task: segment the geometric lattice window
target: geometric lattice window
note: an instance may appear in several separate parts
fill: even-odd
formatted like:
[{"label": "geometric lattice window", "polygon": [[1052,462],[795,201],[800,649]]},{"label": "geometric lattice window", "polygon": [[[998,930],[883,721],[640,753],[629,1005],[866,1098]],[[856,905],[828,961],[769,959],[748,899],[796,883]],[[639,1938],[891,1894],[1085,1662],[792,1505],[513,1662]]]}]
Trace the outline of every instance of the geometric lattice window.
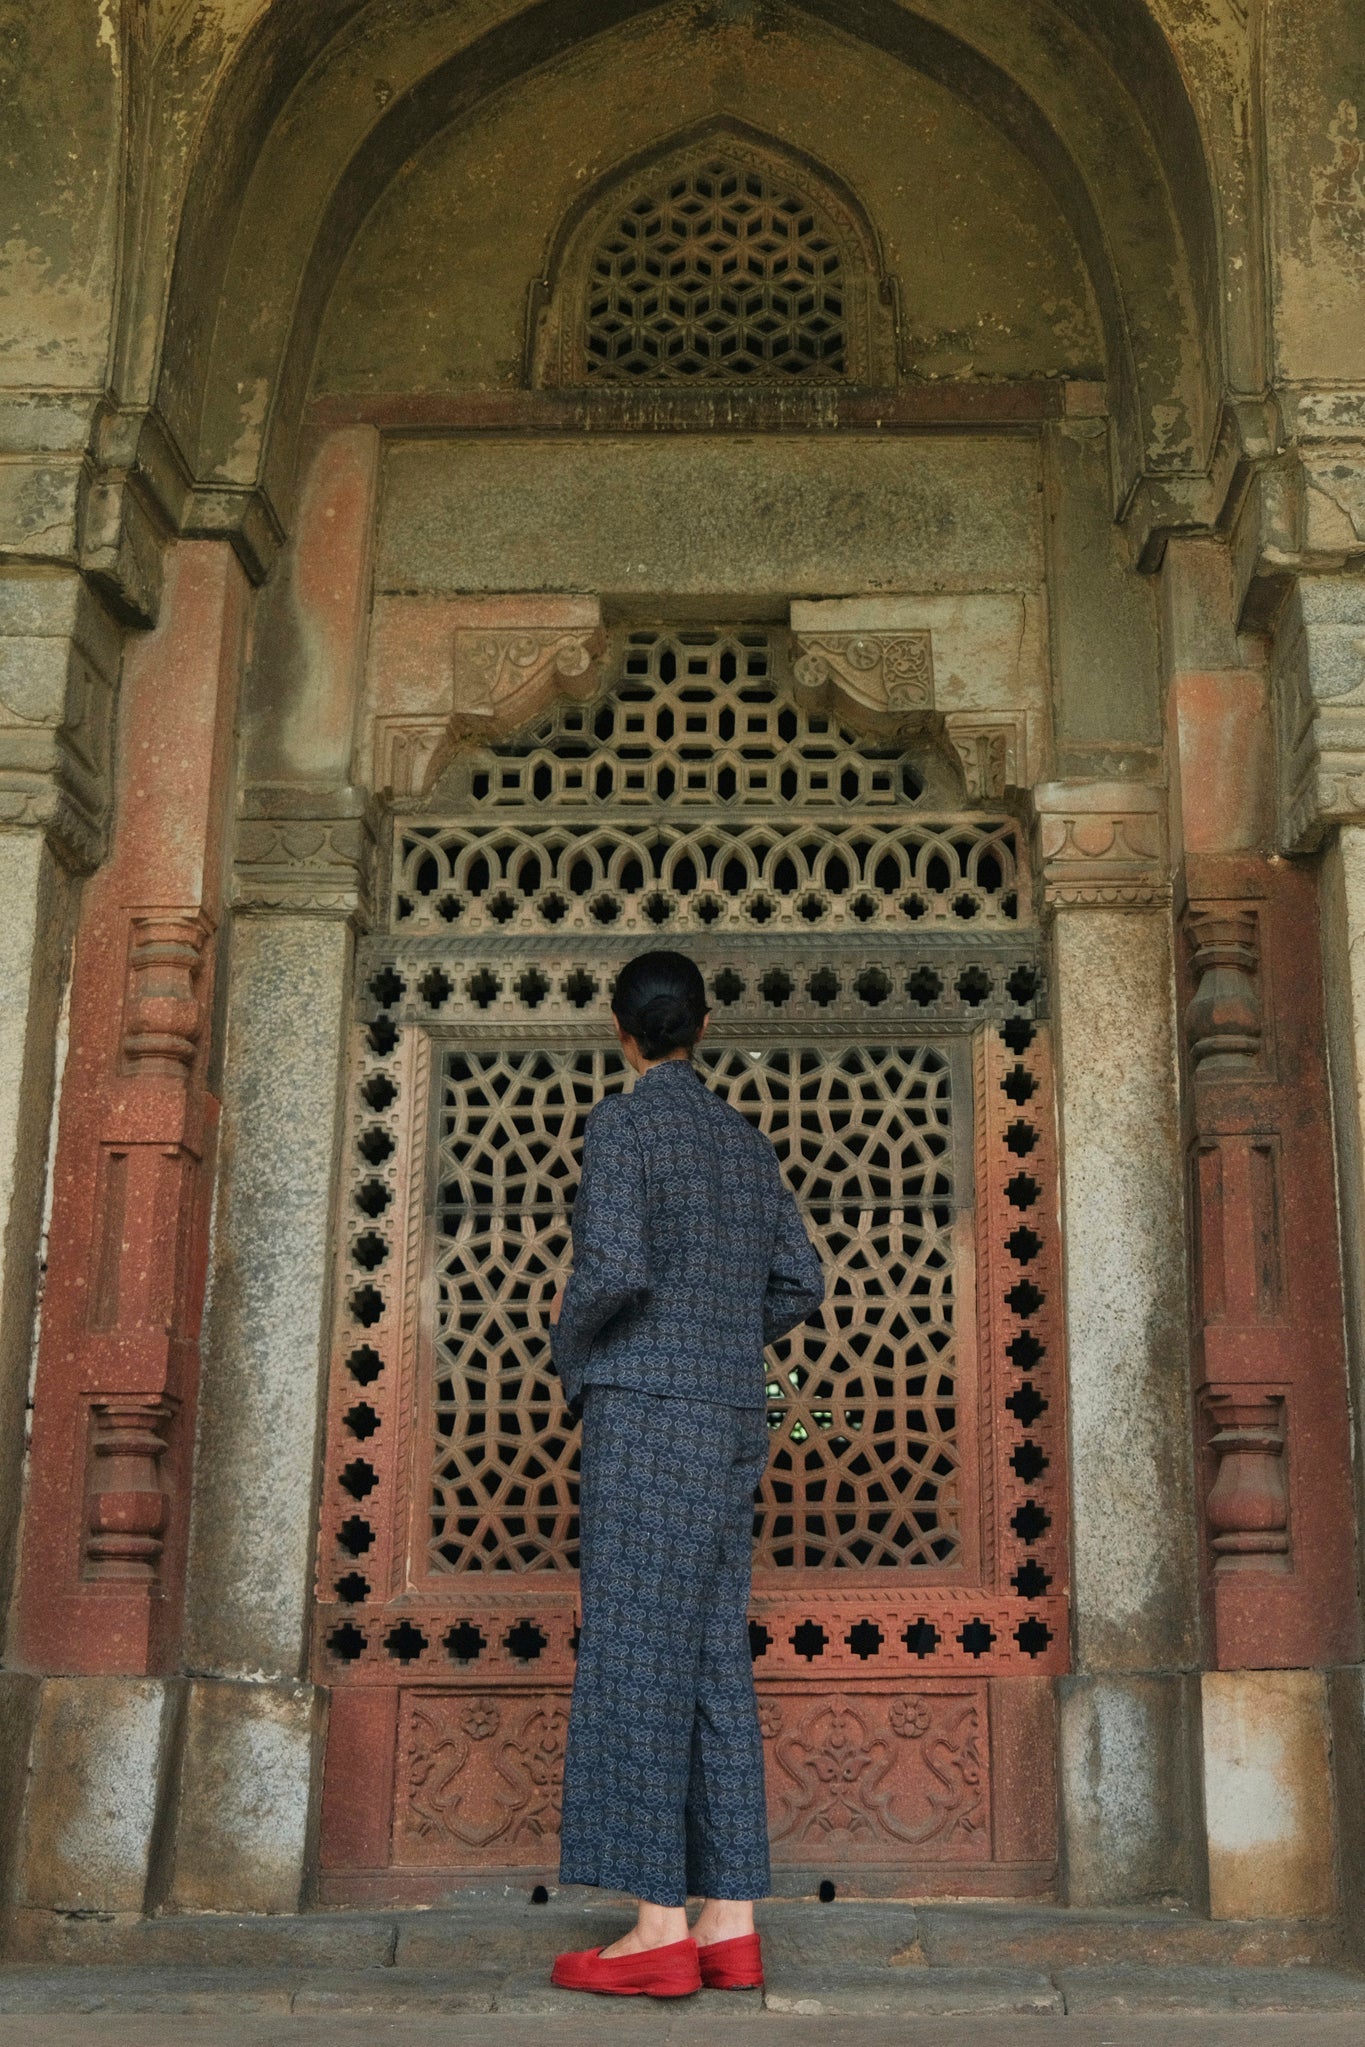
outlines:
[{"label": "geometric lattice window", "polygon": [[634,631],[628,636],[620,685],[612,695],[588,705],[563,700],[521,735],[500,744],[493,754],[467,754],[454,762],[448,783],[458,809],[675,806],[849,809],[857,805],[896,806],[918,799],[923,785],[899,745],[863,740],[820,708],[792,701],[775,678],[772,634],[738,629],[728,633]]},{"label": "geometric lattice window", "polygon": [[687,406],[686,391],[715,400],[718,386],[755,388],[758,394],[834,385],[887,386],[897,381],[896,288],[885,267],[877,234],[856,197],[816,162],[728,118],[677,139],[649,162],[622,165],[574,208],[547,255],[544,277],[533,286],[527,377],[532,386],[597,387],[610,409],[609,393],[661,387],[655,404]]},{"label": "geometric lattice window", "polygon": [[697,1058],[705,1083],[769,1135],[825,1265],[829,1293],[818,1317],[766,1353],[771,1458],[756,1504],[752,1647],[760,1692],[842,1686],[849,1676],[944,1679],[1066,1667],[1064,1434],[1045,972],[1019,822],[1004,811],[959,809],[929,754],[864,742],[798,693],[767,630],[739,624],[629,630],[611,686],[591,701],[560,702],[517,736],[455,756],[435,807],[395,820],[386,917],[361,944],[340,1244],[337,1339],[319,1561],[319,1657],[329,1683],[485,1687],[493,1712],[502,1687],[563,1687],[573,1675],[579,1443],[549,1364],[549,1305],[567,1266],[583,1124],[594,1103],[631,1082],[610,1030],[606,998],[621,963],[645,944],[680,943],[699,960],[714,1018]]},{"label": "geometric lattice window", "polygon": [[759,1060],[732,1052],[701,1059],[712,1085],[774,1138],[828,1277],[829,1312],[773,1348],[767,1392],[774,1445],[755,1516],[756,1566],[951,1565],[960,1549],[956,1383],[952,1345],[953,1283],[950,1059],[942,1048],[921,1044],[769,1049]]},{"label": "geometric lattice window", "polygon": [[[830,1313],[775,1347],[768,1397],[774,1452],[756,1510],[757,1563],[773,1566],[949,1565],[959,1550],[951,1240],[954,1186],[950,1122],[950,1055],[924,1042],[900,1046],[773,1046],[757,1054],[703,1048],[698,1060],[708,1084],[772,1138],[829,1273]],[[548,1306],[568,1254],[568,1226],[583,1123],[594,1100],[623,1088],[629,1075],[616,1051],[455,1048],[444,1052],[437,1159],[436,1312],[429,1567],[433,1572],[576,1567],[577,1434],[563,1426],[563,1404],[543,1339]]]},{"label": "geometric lattice window", "polygon": [[577,1431],[564,1425],[564,1403],[544,1338],[549,1304],[569,1256],[569,1201],[587,1109],[605,1092],[620,1092],[628,1075],[620,1052],[585,1048],[569,1052],[450,1048],[444,1053],[437,1144],[436,1307],[429,1567],[433,1572],[577,1567]]},{"label": "geometric lattice window", "polygon": [[[866,744],[803,698],[767,631],[737,624],[628,632],[611,686],[590,702],[561,703],[509,741],[457,753],[428,807],[395,819],[385,912],[358,946],[355,1026],[341,1161],[335,1340],[319,1537],[316,1672],[333,1690],[323,1848],[335,1902],[350,1901],[349,1873],[541,1869],[553,1860],[566,1711],[578,1651],[578,1440],[549,1361],[549,1308],[569,1261],[583,1125],[595,1102],[632,1084],[607,1014],[613,976],[643,945],[680,943],[697,958],[713,1005],[700,1079],[769,1136],[827,1273],[819,1315],[765,1352],[770,1459],[756,1499],[750,1631],[777,1854],[789,1863],[986,1862],[1019,1773],[993,1769],[994,1731],[1045,1770],[1041,1677],[1067,1668],[1065,1407],[1048,991],[1021,824],[1005,811],[967,808],[929,750]],[[638,168],[580,224],[596,233],[644,181]],[[347,1802],[357,1781],[385,1807],[358,1843]],[[710,130],[668,158],[670,174],[715,157],[723,139]],[[696,409],[676,386],[648,402]]]},{"label": "geometric lattice window", "polygon": [[584,363],[590,378],[615,382],[716,379],[843,379],[847,370],[843,264],[835,233],[811,199],[758,169],[719,154],[632,197],[593,254],[584,315]]}]

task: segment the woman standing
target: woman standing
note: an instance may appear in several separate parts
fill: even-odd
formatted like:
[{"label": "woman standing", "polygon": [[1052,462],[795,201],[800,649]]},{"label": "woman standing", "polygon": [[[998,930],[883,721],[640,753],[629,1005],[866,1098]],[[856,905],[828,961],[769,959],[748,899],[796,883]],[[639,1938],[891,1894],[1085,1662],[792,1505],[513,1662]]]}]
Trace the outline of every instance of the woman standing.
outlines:
[{"label": "woman standing", "polygon": [[[617,1034],[639,1082],[630,1095],[604,1098],[588,1118],[573,1230],[574,1272],[556,1305],[553,1357],[569,1404],[582,1409],[581,1637],[565,1764],[560,1881],[622,1890],[640,1900],[636,1927],[608,1948],[558,1957],[552,1979],[560,1985],[615,1994],[684,1995],[705,1983],[738,1988],[763,1982],[752,1903],[770,1888],[763,1768],[747,1631],[753,1498],[769,1454],[762,1349],[808,1317],[823,1300],[823,1277],[770,1142],[705,1087],[690,1058],[709,1021],[701,972],[685,955],[659,951],[634,958],[620,974],[611,999]],[[689,1895],[705,1900],[691,1932],[684,1909]]]}]

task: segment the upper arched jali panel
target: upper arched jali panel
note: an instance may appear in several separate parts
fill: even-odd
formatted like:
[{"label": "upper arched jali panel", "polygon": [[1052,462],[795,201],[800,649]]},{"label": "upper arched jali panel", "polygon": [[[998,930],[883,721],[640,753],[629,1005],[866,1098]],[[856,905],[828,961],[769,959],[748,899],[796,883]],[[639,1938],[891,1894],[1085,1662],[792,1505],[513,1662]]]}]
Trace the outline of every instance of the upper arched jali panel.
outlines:
[{"label": "upper arched jali panel", "polygon": [[810,157],[785,149],[744,122],[722,117],[613,169],[566,215],[528,309],[527,381],[540,386],[740,383],[889,385],[898,376],[896,294],[876,232],[853,191]]},{"label": "upper arched jali panel", "polygon": [[[650,7],[641,0],[601,0],[587,14],[571,0],[546,0],[517,12],[501,0],[436,11],[411,0],[337,6],[330,40],[313,35],[307,72],[293,76],[287,0],[280,0],[245,44],[205,126],[179,239],[161,374],[161,403],[198,476],[287,491],[295,429],[338,276],[351,294],[383,296],[383,265],[365,283],[353,262],[366,223],[420,167],[433,140],[479,122],[496,97],[527,81],[672,27],[700,71],[709,52],[731,73],[781,57],[789,106],[827,82],[810,76],[812,43],[839,45],[862,73],[863,91],[827,99],[844,145],[817,152],[836,165],[879,142],[866,104],[887,89],[913,99],[920,81],[971,116],[1043,186],[1085,281],[1075,334],[1097,317],[1126,472],[1199,470],[1207,459],[1221,374],[1212,201],[1194,122],[1167,45],[1139,0],[1121,0],[1082,26],[1083,0],[890,0],[813,0],[788,8],[739,0]],[[549,171],[539,134],[524,128],[516,147],[484,170],[500,184],[508,240],[539,204]],[[580,102],[571,177],[582,187],[629,153],[617,97]],[[625,100],[654,90],[652,137],[678,130],[680,109],[662,106],[656,82],[625,64],[616,73]],[[454,254],[466,296],[489,288],[474,256]],[[327,342],[322,353],[345,384],[357,368]],[[806,149],[789,116],[757,124]],[[1043,323],[1052,293],[1050,276],[1037,294]],[[696,114],[749,111],[728,101]],[[1007,212],[1011,191],[997,184],[995,203]],[[908,190],[913,168],[907,153],[898,167]],[[1063,368],[1086,356],[1083,338]]]}]

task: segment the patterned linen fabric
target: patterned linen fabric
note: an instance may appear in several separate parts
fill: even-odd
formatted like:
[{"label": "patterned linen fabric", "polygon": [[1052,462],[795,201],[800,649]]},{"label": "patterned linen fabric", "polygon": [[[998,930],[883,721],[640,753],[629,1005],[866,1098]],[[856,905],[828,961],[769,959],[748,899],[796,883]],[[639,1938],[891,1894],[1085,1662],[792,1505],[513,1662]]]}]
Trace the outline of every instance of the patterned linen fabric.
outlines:
[{"label": "patterned linen fabric", "polygon": [[707,1088],[689,1061],[664,1061],[647,1069],[630,1095],[605,1097],[587,1118],[581,1179],[573,1219],[574,1268],[551,1344],[554,1361],[571,1406],[589,1385],[613,1385],[736,1407],[757,1408],[764,1404],[762,1349],[808,1317],[824,1298],[823,1275],[769,1141]]},{"label": "patterned linen fabric", "polygon": [[753,1498],[769,1455],[766,1414],[749,1406],[701,1405],[673,1397],[593,1384],[585,1395],[581,1484],[582,1628],[565,1763],[560,1881],[609,1888],[662,1905],[682,1906],[690,1895],[748,1899],[765,1897],[770,1883],[761,1734],[757,1722],[747,1627]]}]

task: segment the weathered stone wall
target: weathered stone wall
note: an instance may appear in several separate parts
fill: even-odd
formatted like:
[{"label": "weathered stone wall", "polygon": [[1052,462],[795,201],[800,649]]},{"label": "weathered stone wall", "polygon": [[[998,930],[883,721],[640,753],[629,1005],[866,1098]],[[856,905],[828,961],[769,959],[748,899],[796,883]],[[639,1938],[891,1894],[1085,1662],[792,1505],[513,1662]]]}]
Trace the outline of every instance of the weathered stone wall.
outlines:
[{"label": "weathered stone wall", "polygon": [[[682,10],[644,17],[497,95],[471,119],[433,138],[380,200],[353,244],[331,300],[314,367],[314,393],[436,393],[484,386],[516,388],[522,381],[528,293],[567,211],[596,179],[672,134],[728,113],[827,164],[857,194],[883,241],[886,261],[904,291],[903,366],[908,377],[1100,375],[1104,353],[1090,286],[1061,206],[1036,168],[981,114],[931,78],[869,64],[857,45],[808,17],[774,15],[762,26]],[[534,136],[534,177],[526,177],[526,136]]]}]

